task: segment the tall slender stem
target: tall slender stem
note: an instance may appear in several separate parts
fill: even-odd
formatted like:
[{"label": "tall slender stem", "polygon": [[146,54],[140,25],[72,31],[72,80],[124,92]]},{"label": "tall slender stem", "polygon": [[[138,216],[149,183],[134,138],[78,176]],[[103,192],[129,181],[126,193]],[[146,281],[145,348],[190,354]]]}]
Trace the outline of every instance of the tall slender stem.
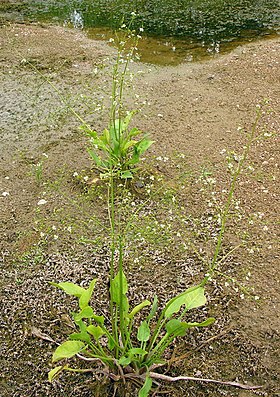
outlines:
[{"label": "tall slender stem", "polygon": [[221,218],[221,225],[219,234],[212,260],[209,266],[209,270],[208,275],[204,278],[200,284],[200,286],[204,286],[209,280],[213,275],[218,263],[219,263],[218,258],[220,254],[221,249],[224,238],[225,228],[226,230],[226,224],[228,220],[230,210],[236,186],[237,181],[243,169],[244,164],[247,159],[252,145],[256,138],[256,130],[262,114],[260,109],[258,109],[256,117],[242,155],[239,161],[236,169],[233,174],[227,199]]},{"label": "tall slender stem", "polygon": [[125,334],[124,313],[124,301],[123,303],[124,295],[124,287],[123,266],[123,253],[122,236],[119,236],[119,270],[118,268],[120,285],[119,295],[120,301],[119,307],[120,323],[119,322],[120,329],[120,333],[123,346],[125,343]]}]

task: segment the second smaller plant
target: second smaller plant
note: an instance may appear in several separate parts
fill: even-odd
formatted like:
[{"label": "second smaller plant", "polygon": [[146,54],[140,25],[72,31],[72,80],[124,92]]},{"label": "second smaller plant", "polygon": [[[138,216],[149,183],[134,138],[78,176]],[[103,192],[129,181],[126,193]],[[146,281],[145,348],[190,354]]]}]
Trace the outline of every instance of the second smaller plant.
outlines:
[{"label": "second smaller plant", "polygon": [[99,134],[84,123],[81,128],[90,136],[90,142],[91,146],[88,151],[96,166],[104,177],[109,175],[114,177],[123,179],[132,178],[134,173],[137,171],[141,155],[154,143],[145,135],[143,136],[142,131],[135,127],[131,129],[129,126],[136,111],[125,112],[123,104],[123,96],[125,84],[125,79],[128,72],[129,63],[133,61],[138,41],[141,37],[128,27],[125,31],[121,30],[112,41],[116,43],[118,51],[116,61],[113,68],[112,79],[112,87],[109,126]]},{"label": "second smaller plant", "polygon": [[103,176],[113,175],[114,177],[124,179],[133,177],[133,175],[137,170],[141,155],[151,146],[153,142],[145,136],[140,139],[136,140],[143,133],[137,127],[130,129],[129,125],[134,113],[135,112],[128,112],[128,114],[123,118],[113,120],[110,124],[108,129],[104,129],[100,135],[95,131],[86,131],[91,138],[90,142],[91,146],[88,151],[95,164]]}]

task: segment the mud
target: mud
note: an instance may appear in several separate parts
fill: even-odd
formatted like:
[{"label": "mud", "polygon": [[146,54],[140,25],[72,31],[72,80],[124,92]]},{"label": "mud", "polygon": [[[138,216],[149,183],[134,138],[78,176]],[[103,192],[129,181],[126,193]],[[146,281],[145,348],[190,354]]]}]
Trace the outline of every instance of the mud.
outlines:
[{"label": "mud", "polygon": [[[0,165],[1,275],[1,322],[2,342],[0,391],[3,397],[49,396],[53,397],[68,396],[112,395],[111,385],[99,391],[91,385],[96,383],[89,377],[65,376],[51,386],[46,380],[54,344],[37,337],[33,327],[59,341],[69,332],[67,305],[72,305],[49,286],[47,281],[66,280],[81,282],[95,276],[105,277],[108,261],[101,234],[92,229],[89,219],[107,216],[100,197],[102,189],[86,200],[81,193],[81,186],[72,180],[74,171],[86,176],[92,167],[86,151],[87,140],[79,129],[79,123],[69,108],[71,107],[98,131],[106,125],[111,78],[110,71],[116,55],[115,50],[105,42],[89,40],[82,33],[53,26],[19,25],[4,26],[0,29],[1,107]],[[221,151],[227,147],[237,151],[244,143],[244,137],[238,130],[239,125],[249,130],[255,117],[255,106],[265,98],[269,99],[271,112],[265,116],[263,127],[275,133],[274,137],[256,144],[251,154],[251,163],[255,172],[242,179],[237,193],[246,214],[259,214],[259,221],[250,225],[249,249],[242,248],[231,256],[225,272],[238,279],[251,291],[251,297],[242,296],[231,287],[225,286],[225,278],[218,279],[210,288],[207,312],[217,317],[217,324],[204,332],[193,333],[185,342],[176,345],[177,356],[190,350],[189,356],[174,364],[169,374],[184,374],[261,384],[263,388],[255,392],[235,390],[227,387],[191,383],[166,386],[170,396],[279,396],[279,220],[277,216],[279,195],[280,67],[280,39],[273,39],[254,43],[238,48],[231,53],[206,62],[182,64],[175,67],[159,67],[136,62],[130,70],[136,75],[133,86],[128,89],[127,105],[142,109],[134,121],[141,130],[147,131],[155,142],[148,154],[148,169],[165,176],[165,184],[178,185],[176,160],[178,153],[185,155],[181,171],[199,172],[203,167],[211,170],[223,190],[228,180]],[[133,297],[158,293],[163,300],[176,290],[181,290],[199,279],[204,267],[192,256],[186,259],[171,249],[167,251],[146,253],[142,272],[134,264],[129,273]],[[194,185],[183,201],[187,211],[203,212]],[[98,296],[102,310],[106,310],[106,289],[103,285]],[[97,247],[81,243],[81,233],[95,239]],[[234,227],[227,239],[227,244],[232,246],[239,237]],[[40,199],[46,199],[47,205],[37,206]],[[159,156],[171,159],[165,162],[156,160]],[[41,177],[36,165],[43,163]],[[126,395],[136,395],[134,390]]]}]

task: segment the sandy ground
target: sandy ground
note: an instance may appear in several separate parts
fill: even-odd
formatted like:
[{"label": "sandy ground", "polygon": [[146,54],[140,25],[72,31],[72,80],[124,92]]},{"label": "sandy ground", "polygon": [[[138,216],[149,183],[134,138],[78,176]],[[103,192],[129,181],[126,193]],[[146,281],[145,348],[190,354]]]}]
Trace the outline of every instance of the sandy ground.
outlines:
[{"label": "sandy ground", "polygon": [[[66,313],[65,304],[46,282],[54,280],[88,280],[91,274],[103,274],[106,255],[99,245],[98,250],[77,244],[78,238],[64,236],[56,240],[56,228],[69,229],[69,218],[78,218],[78,213],[83,212],[84,221],[96,205],[96,198],[78,202],[70,210],[69,196],[74,202],[79,185],[73,183],[72,174],[76,171],[87,172],[91,166],[85,149],[86,139],[78,129],[79,123],[67,108],[65,100],[98,131],[106,125],[106,110],[110,88],[110,68],[116,52],[104,42],[91,41],[81,33],[57,27],[30,25],[2,26],[0,31],[1,109],[0,157],[1,283],[1,323],[2,341],[0,394],[4,397],[51,396],[81,396],[98,395],[96,389],[92,392],[91,380],[85,377],[83,385],[78,377],[66,377],[51,386],[46,380],[54,345],[40,338],[32,326],[59,341],[66,325],[57,318]],[[250,162],[255,171],[243,179],[238,189],[240,204],[251,223],[247,247],[234,254],[229,265],[230,275],[236,277],[249,289],[253,287],[252,297],[242,296],[231,287],[224,288],[225,278],[212,285],[209,312],[218,319],[218,327],[192,336],[185,344],[176,346],[181,354],[193,343],[195,347],[188,358],[175,365],[171,373],[193,375],[260,384],[265,387],[256,392],[192,383],[168,387],[170,396],[279,396],[279,219],[277,215],[279,191],[280,71],[280,38],[250,44],[211,61],[185,64],[175,67],[164,67],[135,63],[130,70],[136,75],[134,85],[128,89],[127,105],[143,109],[135,118],[138,127],[148,132],[155,142],[148,155],[149,166],[164,177],[167,185],[178,184],[176,159],[181,158],[181,172],[198,172],[203,168],[210,169],[218,182],[218,190],[224,188],[228,179],[221,151],[226,148],[238,151],[245,141],[238,126],[250,129],[255,117],[255,106],[265,98],[269,99],[271,112],[265,116],[261,126],[276,136],[259,143],[253,148]],[[160,281],[160,291],[180,290],[193,281],[188,279],[193,271],[195,279],[200,273],[192,268],[195,264],[184,259],[184,269],[177,266],[183,261],[170,250],[167,257],[163,253],[153,268],[140,273],[144,286],[142,291],[135,280],[131,281],[134,291],[143,294]],[[184,199],[187,210],[203,211],[194,189]],[[42,181],[36,182],[36,165],[43,161]],[[48,206],[41,208],[37,204],[40,199],[47,198],[51,189],[51,199]],[[237,237],[233,229],[227,243],[233,243]],[[64,103],[50,84],[54,84],[64,97]],[[68,209],[67,215],[58,212],[65,205]],[[41,245],[45,234],[52,237]],[[104,303],[104,290],[98,299]],[[159,156],[174,160],[156,160]],[[109,388],[103,395],[112,395]],[[180,278],[181,286],[175,285]]]}]

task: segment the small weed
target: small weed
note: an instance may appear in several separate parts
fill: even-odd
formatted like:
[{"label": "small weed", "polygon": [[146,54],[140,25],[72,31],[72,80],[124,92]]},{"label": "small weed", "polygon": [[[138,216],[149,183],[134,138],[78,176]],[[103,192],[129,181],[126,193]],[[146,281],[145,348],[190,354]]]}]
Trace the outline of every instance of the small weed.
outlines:
[{"label": "small weed", "polygon": [[31,266],[36,266],[45,262],[46,256],[45,257],[44,247],[42,243],[38,243],[31,248],[27,251],[19,255],[16,255],[14,261],[15,264],[20,266],[23,267],[27,268]]},{"label": "small weed", "polygon": [[[125,112],[123,102],[123,94],[129,63],[133,60],[140,36],[136,35],[135,31],[131,31],[128,26],[126,33],[116,34],[115,42],[118,49],[117,59],[114,66],[112,76],[112,88],[109,126],[100,134],[90,128],[85,123],[81,127],[90,138],[90,142],[91,146],[88,151],[97,168],[103,177],[110,176],[112,171],[115,179],[121,178],[122,179],[132,178],[135,173],[138,169],[138,165],[141,157],[153,143],[147,136],[142,136],[142,131],[135,127],[128,128],[136,111]],[[127,50],[127,39],[132,40],[132,45]]]},{"label": "small weed", "polygon": [[36,182],[39,186],[40,186],[42,182],[43,172],[43,168],[44,162],[48,159],[48,155],[45,153],[43,153],[41,160],[40,160],[35,164],[31,164],[31,175],[34,175]]}]

